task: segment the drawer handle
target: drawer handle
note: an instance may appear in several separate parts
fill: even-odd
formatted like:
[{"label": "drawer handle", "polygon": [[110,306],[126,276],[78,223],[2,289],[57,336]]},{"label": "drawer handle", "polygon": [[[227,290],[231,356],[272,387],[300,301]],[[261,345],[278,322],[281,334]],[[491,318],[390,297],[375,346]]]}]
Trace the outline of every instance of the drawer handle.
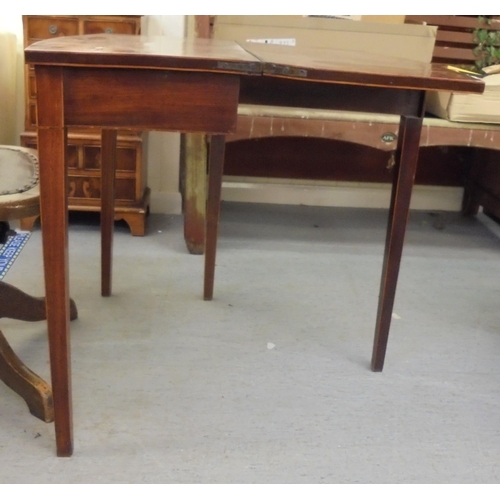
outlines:
[{"label": "drawer handle", "polygon": [[57,33],[58,29],[57,25],[51,24],[48,29],[50,34],[53,35]]},{"label": "drawer handle", "polygon": [[105,29],[105,33],[108,34],[113,34],[114,30],[113,32],[113,29],[108,27],[108,28]]}]

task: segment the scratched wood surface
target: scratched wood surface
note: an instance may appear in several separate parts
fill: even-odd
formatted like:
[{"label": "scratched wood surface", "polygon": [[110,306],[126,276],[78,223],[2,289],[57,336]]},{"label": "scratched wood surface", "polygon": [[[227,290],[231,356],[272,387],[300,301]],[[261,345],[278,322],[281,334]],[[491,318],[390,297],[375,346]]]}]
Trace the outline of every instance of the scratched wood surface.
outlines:
[{"label": "scratched wood surface", "polygon": [[[237,131],[227,137],[227,142],[268,137],[313,137],[344,141],[367,146],[386,151],[393,151],[396,146],[396,136],[391,139],[390,134],[397,135],[399,123],[399,116],[367,113],[355,113],[308,109],[241,105],[238,109]],[[426,117],[423,122],[420,145],[424,147],[439,145],[477,147],[500,150],[500,125],[470,124],[465,128],[460,124],[436,118]]]},{"label": "scratched wood surface", "polygon": [[100,35],[75,36],[45,40],[33,44],[25,49],[25,59],[28,63],[106,66],[125,66],[139,68],[174,69],[193,69],[197,71],[208,71],[230,73],[261,73],[261,65],[259,61],[236,43],[222,40],[172,38],[163,36]]}]

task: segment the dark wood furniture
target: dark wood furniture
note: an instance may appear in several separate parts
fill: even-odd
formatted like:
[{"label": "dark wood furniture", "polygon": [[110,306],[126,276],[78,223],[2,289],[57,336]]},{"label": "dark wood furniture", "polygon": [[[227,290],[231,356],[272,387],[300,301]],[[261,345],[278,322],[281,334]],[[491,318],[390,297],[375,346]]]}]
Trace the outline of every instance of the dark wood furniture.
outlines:
[{"label": "dark wood furniture", "polygon": [[[391,178],[390,166],[397,144],[397,121],[392,116],[340,112],[332,110],[287,109],[283,107],[240,106],[236,134],[230,136],[225,159],[225,174],[237,179],[241,176],[361,182],[389,183]],[[463,214],[476,214],[480,205],[500,219],[500,177],[495,171],[498,158],[500,125],[452,122],[428,115],[424,117],[421,158],[418,164],[415,182],[424,185],[464,187]],[[187,135],[183,140],[184,159],[182,183],[185,240],[188,250],[194,254],[202,254],[204,250],[205,229],[205,179],[207,146],[205,138],[199,135]],[[473,52],[476,45],[473,32],[475,28],[500,29],[500,20],[494,20],[489,25],[479,20],[478,16],[457,16],[449,15],[429,16],[405,16],[405,22],[411,24],[425,23],[438,27],[432,62],[447,64],[473,66],[478,55]],[[195,36],[208,39],[212,36],[214,16],[194,16]],[[320,147],[324,155],[317,154]],[[336,158],[335,164],[328,158]],[[494,175],[499,179],[492,182]]]},{"label": "dark wood furniture", "polygon": [[[26,217],[36,217],[40,214],[38,172],[38,162],[36,151],[21,147],[7,146],[0,146],[0,221],[8,227],[8,220]],[[44,380],[26,366],[12,349],[0,330],[0,379],[24,399],[31,413],[38,418],[46,422],[53,422],[54,416],[51,387]],[[31,296],[23,292],[17,288],[0,280],[0,318],[10,318],[25,321],[40,321],[46,319],[45,304],[45,299]],[[70,316],[73,320],[78,316],[75,304],[71,301],[70,308]]]},{"label": "dark wood furniture", "polygon": [[[149,209],[150,197],[150,190],[147,186],[147,166],[145,157],[146,133],[139,131],[133,133],[123,130],[118,135],[117,165],[115,207],[115,220],[125,219],[133,236],[144,236],[146,229],[146,216]],[[101,193],[101,139],[100,130],[72,127],[68,133],[68,138],[69,210],[99,212]],[[142,16],[134,15],[120,16],[92,15],[37,15],[24,15],[23,19],[24,47],[44,39],[53,39],[64,36],[106,33],[133,35],[140,35]],[[21,146],[37,149],[36,126],[37,93],[33,66],[25,64],[25,130],[21,135]],[[22,219],[21,224],[22,229],[31,229],[35,218]]]},{"label": "dark wood furniture", "polygon": [[236,130],[238,103],[321,108],[394,114],[401,116],[399,127],[393,186],[372,362],[373,371],[381,371],[383,365],[419,147],[425,91],[431,89],[482,93],[483,83],[447,70],[442,66],[410,63],[399,60],[375,61],[364,54],[265,46],[242,47],[233,42],[102,35],[43,41],[25,49],[26,61],[34,65],[39,98],[38,115],[39,154],[41,169],[41,202],[44,221],[43,241],[46,278],[47,314],[54,395],[57,455],[70,456],[73,450],[69,342],[67,227],[67,180],[65,140],[68,126],[97,126],[103,128],[102,263],[102,295],[111,294],[111,261],[113,184],[116,159],[116,128],[173,130],[210,134],[208,197],[207,201],[204,299],[211,300],[213,293],[216,249],[225,140],[225,135]]}]

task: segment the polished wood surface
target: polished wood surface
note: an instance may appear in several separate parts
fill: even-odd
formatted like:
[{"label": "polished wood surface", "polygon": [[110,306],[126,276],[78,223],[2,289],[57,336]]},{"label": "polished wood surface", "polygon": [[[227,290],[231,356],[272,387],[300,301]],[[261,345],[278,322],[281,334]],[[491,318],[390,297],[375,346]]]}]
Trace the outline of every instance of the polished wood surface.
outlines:
[{"label": "polished wood surface", "polygon": [[42,237],[46,299],[46,309],[49,338],[49,348],[54,405],[54,421],[58,456],[71,456],[73,452],[72,421],[72,396],[69,329],[69,311],[67,305],[69,298],[68,242],[67,226],[68,184],[66,165],[67,128],[64,123],[64,101],[63,68],[59,66],[53,67],[35,66],[38,94],[38,150],[40,165],[40,192],[41,214],[43,225]]},{"label": "polished wood surface", "polygon": [[421,90],[439,90],[480,93],[484,90],[484,82],[447,70],[445,64],[424,64],[397,58],[379,57],[361,52],[319,48],[282,46],[263,44],[238,44],[229,41],[205,39],[181,39],[156,36],[96,35],[58,38],[36,42],[25,49],[25,59],[27,63],[48,64],[62,64],[70,66],[102,66],[188,70],[243,74],[262,74],[290,79],[375,86]]},{"label": "polished wood surface", "polygon": [[[22,19],[23,23],[23,40],[25,48],[38,41],[63,37],[103,33],[109,33],[133,35],[139,35],[141,26],[141,16],[130,16],[69,15],[24,15]],[[37,95],[34,71],[31,65],[25,64],[25,131],[36,131],[36,115]]]},{"label": "polished wood surface", "polygon": [[[67,125],[93,125],[111,129],[131,127],[206,133],[212,135],[209,161],[204,296],[207,300],[213,297],[214,277],[225,135],[235,130],[239,100],[277,100],[276,105],[326,107],[340,106],[344,109],[370,112],[382,110],[402,116],[387,237],[373,355],[373,370],[382,370],[417,158],[425,92],[429,88],[482,92],[484,83],[430,65],[416,66],[397,61],[376,68],[361,54],[351,53],[348,58],[333,51],[284,50],[281,61],[278,54],[283,48],[253,47],[253,55],[236,43],[210,40],[176,40],[160,37],[101,36],[69,37],[36,43],[25,50],[26,61],[35,65],[39,99],[38,130],[41,179],[41,201],[44,224],[43,239],[52,381],[53,385],[57,450],[58,456],[70,456],[73,448],[69,337],[67,227],[67,175],[65,164]],[[107,196],[111,198],[115,159],[109,152],[103,158]],[[105,245],[102,250],[110,273],[111,245]],[[114,140],[111,131],[107,137],[111,148]],[[103,289],[111,292],[110,280]],[[104,233],[110,232],[106,221]]]},{"label": "polished wood surface", "polygon": [[[202,130],[212,133],[226,133],[235,129],[236,123],[234,112],[238,103],[239,83],[237,76],[233,75],[192,72],[167,72],[140,68],[132,72],[124,68],[105,68],[99,69],[71,68],[65,71],[64,79],[65,91],[65,124],[107,127],[118,127],[125,122],[129,129],[140,129],[145,128],[157,130],[195,131]],[[146,81],[150,92],[138,99],[136,97],[142,93]],[[104,89],[101,83],[104,78],[108,83]],[[89,93],[89,87],[101,91]]]},{"label": "polished wood surface", "polygon": [[187,70],[227,73],[260,73],[261,66],[257,59],[237,44],[229,41],[216,40],[171,38],[159,36],[95,35],[68,37],[42,41],[29,46],[25,51],[25,62],[41,64],[61,64],[75,66],[82,65],[145,68]]},{"label": "polished wood surface", "polygon": [[485,84],[479,80],[475,80],[465,75],[448,71],[445,64],[428,64],[391,57],[387,57],[363,52],[325,48],[282,46],[267,44],[246,43],[241,45],[263,63],[263,74],[272,76],[310,81],[330,82],[352,84],[358,83],[364,86],[375,86],[421,90],[443,90],[459,92],[480,92]]}]

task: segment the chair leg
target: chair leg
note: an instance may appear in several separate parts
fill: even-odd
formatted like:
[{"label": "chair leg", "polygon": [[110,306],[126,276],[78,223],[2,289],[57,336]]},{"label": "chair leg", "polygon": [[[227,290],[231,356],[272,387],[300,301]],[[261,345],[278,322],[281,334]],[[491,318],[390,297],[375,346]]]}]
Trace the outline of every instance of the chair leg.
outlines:
[{"label": "chair leg", "polygon": [[0,221],[0,245],[2,245],[6,243],[10,226],[8,222],[4,221]]},{"label": "chair leg", "polygon": [[[45,422],[52,422],[54,418],[53,400],[51,387],[41,378],[22,363],[10,346],[0,330],[0,379],[9,387],[23,398],[27,404],[31,414]],[[45,301],[43,297],[33,297],[15,287],[0,281],[0,317],[32,322],[39,321],[46,319]],[[76,319],[78,315],[75,302],[70,299],[70,320]]]},{"label": "chair leg", "polygon": [[[45,300],[43,297],[34,297],[29,295],[15,287],[4,282],[0,282],[0,319],[2,317],[32,322],[46,319]],[[74,301],[70,298],[70,320],[77,319],[78,315],[76,305]]]},{"label": "chair leg", "polygon": [[52,422],[54,418],[54,414],[51,388],[45,381],[24,365],[11,348],[1,331],[0,332],[0,378],[4,383],[25,400],[31,414],[45,422]]},{"label": "chair leg", "polygon": [[39,214],[31,217],[27,217],[20,219],[20,229],[24,231],[33,231],[34,226],[36,222],[39,218]]}]

